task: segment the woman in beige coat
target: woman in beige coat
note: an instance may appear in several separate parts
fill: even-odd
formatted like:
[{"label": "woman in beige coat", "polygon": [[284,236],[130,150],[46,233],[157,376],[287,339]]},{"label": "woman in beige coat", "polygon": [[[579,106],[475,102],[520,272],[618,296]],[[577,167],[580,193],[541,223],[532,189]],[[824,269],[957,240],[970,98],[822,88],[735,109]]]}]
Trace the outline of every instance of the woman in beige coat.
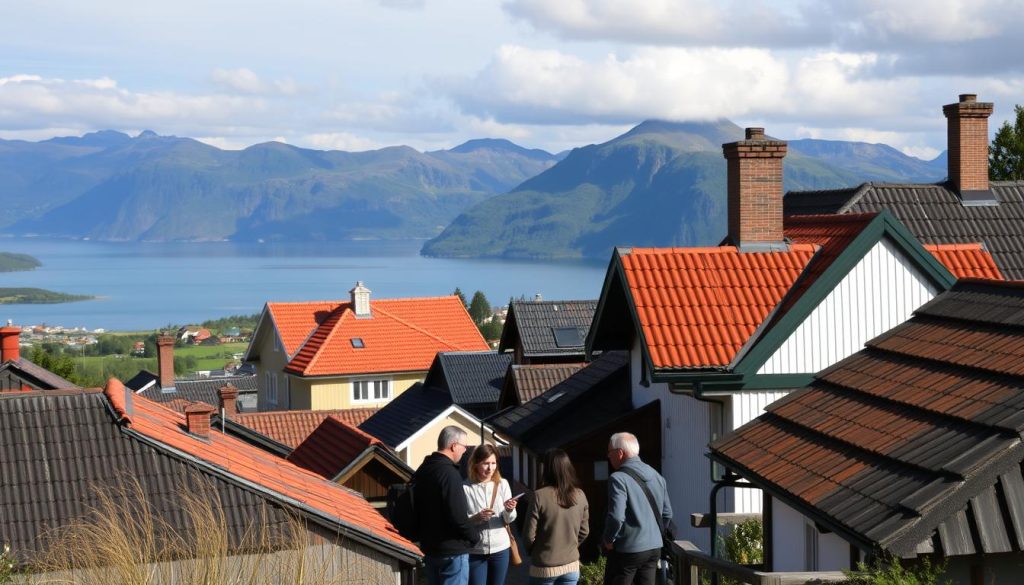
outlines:
[{"label": "woman in beige coat", "polygon": [[531,557],[530,585],[575,585],[579,578],[579,547],[589,533],[589,509],[587,499],[579,486],[573,466],[567,454],[559,449],[553,449],[545,453],[543,464],[542,487],[535,492],[525,521],[524,534],[525,546]]}]

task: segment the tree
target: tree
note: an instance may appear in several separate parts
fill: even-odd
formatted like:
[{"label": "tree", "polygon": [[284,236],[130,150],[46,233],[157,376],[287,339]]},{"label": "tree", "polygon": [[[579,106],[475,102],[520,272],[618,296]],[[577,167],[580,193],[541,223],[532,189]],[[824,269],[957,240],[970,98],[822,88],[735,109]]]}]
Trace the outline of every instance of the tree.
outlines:
[{"label": "tree", "polygon": [[458,297],[460,300],[463,306],[466,307],[467,305],[466,299],[464,295],[464,294],[459,287],[456,287],[456,288],[453,293],[453,295]]},{"label": "tree", "polygon": [[473,296],[469,306],[468,311],[472,319],[478,326],[483,324],[492,317],[492,309],[486,297],[483,292],[477,290]]},{"label": "tree", "polygon": [[1017,181],[1024,180],[1024,106],[1015,105],[1015,121],[1012,127],[1009,121],[1005,122],[996,133],[989,149],[989,175],[991,180],[1008,180]]},{"label": "tree", "polygon": [[483,337],[489,342],[499,340],[501,337],[503,328],[503,324],[497,315],[482,324],[478,327]]}]

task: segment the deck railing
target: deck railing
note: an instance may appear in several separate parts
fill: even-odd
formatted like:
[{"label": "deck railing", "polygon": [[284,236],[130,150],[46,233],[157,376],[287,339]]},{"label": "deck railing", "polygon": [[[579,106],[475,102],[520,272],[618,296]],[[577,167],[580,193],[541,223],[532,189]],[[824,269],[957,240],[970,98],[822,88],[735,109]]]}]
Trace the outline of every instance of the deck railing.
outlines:
[{"label": "deck railing", "polygon": [[689,541],[675,541],[673,547],[673,566],[675,578],[675,585],[701,585],[701,575],[718,574],[720,584],[722,577],[727,577],[739,582],[751,585],[814,585],[847,581],[847,577],[840,571],[792,572],[767,572],[721,559],[711,557]]}]

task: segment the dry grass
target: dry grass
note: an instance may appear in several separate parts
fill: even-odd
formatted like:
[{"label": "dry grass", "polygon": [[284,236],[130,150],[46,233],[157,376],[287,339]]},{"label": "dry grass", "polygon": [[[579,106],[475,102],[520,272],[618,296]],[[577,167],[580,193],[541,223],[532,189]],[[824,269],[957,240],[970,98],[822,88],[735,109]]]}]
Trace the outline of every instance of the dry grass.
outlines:
[{"label": "dry grass", "polygon": [[234,542],[218,493],[202,478],[190,477],[172,497],[186,518],[185,527],[178,529],[159,516],[136,481],[128,481],[117,489],[97,489],[98,503],[85,517],[49,535],[46,551],[31,562],[31,574],[13,582],[55,585],[268,585],[304,585],[342,583],[394,583],[394,574],[365,555],[344,548],[311,532],[303,520],[292,515],[285,524],[270,522],[267,510],[252,519],[241,540]]}]

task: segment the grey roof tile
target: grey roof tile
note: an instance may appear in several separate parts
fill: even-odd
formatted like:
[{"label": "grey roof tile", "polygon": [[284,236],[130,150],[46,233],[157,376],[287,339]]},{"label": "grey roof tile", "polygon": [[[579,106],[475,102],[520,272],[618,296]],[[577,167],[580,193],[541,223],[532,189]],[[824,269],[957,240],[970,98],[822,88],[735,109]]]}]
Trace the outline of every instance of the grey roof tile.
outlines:
[{"label": "grey roof tile", "polygon": [[927,244],[984,243],[1006,278],[1017,280],[1024,280],[1024,182],[991,182],[991,190],[999,204],[992,206],[964,206],[956,192],[946,184],[904,184],[866,183],[857,188],[826,191],[788,192],[784,199],[785,213],[789,215],[877,212],[884,208],[890,210],[918,239]]},{"label": "grey roof tile", "polygon": [[[506,323],[499,346],[499,352],[514,350],[516,334],[521,340],[525,357],[551,356],[584,354],[584,343],[595,313],[597,304],[597,300],[571,300],[567,301],[513,301],[510,306]],[[558,345],[556,338],[556,329],[577,329],[580,344],[576,345]]]},{"label": "grey roof tile", "polygon": [[472,405],[489,405],[492,410],[497,403],[506,372],[512,361],[511,354],[491,351],[481,352],[446,352],[438,353],[425,381],[427,385],[445,388],[451,395],[453,402],[461,406]]},{"label": "grey roof tile", "polygon": [[449,394],[427,386],[418,382],[403,392],[358,426],[359,429],[379,439],[390,447],[395,448],[453,404]]}]

